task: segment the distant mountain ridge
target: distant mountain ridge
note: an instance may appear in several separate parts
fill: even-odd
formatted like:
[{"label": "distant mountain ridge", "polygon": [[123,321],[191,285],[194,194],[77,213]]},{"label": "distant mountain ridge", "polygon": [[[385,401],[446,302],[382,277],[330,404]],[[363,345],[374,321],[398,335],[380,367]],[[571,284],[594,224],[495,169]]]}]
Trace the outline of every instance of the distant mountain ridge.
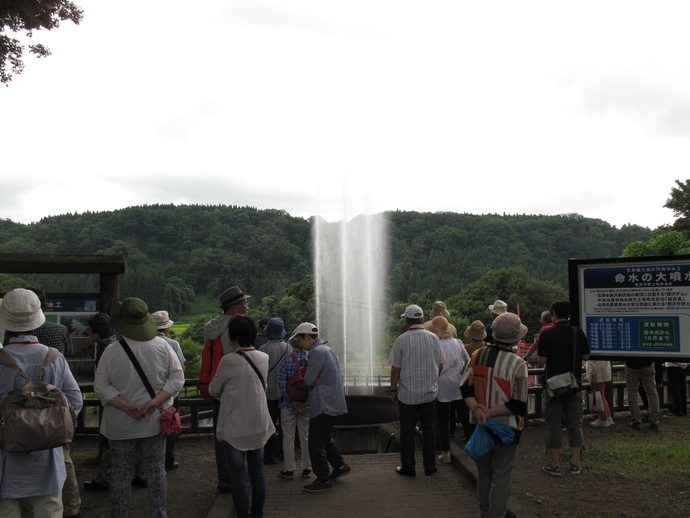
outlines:
[{"label": "distant mountain ridge", "polygon": [[[311,223],[281,210],[259,210],[253,207],[188,205],[148,205],[95,213],[69,214],[44,218],[37,223],[22,224],[0,219],[0,253],[125,254],[128,272],[122,277],[121,296],[139,296],[153,307],[164,307],[177,314],[188,312],[197,295],[217,296],[226,287],[235,284],[252,294],[256,302],[269,295],[281,297],[285,289],[311,273]],[[537,279],[552,282],[567,288],[567,259],[618,257],[630,242],[649,240],[652,230],[636,225],[626,225],[619,229],[603,221],[574,214],[553,216],[442,213],[388,212],[391,252],[389,287],[391,300],[406,300],[410,293],[431,290],[438,299],[454,295],[490,270],[520,267]],[[95,280],[53,276],[43,282],[46,290],[70,292],[95,289]]]}]

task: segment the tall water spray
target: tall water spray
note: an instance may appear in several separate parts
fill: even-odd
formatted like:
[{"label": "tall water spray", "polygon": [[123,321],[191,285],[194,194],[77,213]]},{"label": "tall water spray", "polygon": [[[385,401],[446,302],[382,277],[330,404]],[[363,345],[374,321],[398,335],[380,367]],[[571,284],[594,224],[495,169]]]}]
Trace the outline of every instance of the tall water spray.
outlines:
[{"label": "tall water spray", "polygon": [[317,324],[322,338],[327,340],[338,356],[347,385],[352,383],[356,375],[361,385],[367,377],[373,381],[376,364],[388,360],[382,357],[385,323],[388,302],[385,292],[385,285],[389,265],[387,231],[387,222],[384,214],[358,216],[350,220],[332,223],[316,217],[313,226],[314,262]]}]

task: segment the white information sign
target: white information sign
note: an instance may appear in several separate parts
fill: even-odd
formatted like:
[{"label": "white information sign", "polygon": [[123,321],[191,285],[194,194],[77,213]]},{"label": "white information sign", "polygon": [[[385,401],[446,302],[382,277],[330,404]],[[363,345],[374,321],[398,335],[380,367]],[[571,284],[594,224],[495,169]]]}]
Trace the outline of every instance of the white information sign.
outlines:
[{"label": "white information sign", "polygon": [[573,302],[573,312],[578,309],[574,322],[581,326],[587,335],[593,356],[648,356],[671,358],[690,357],[690,267],[690,256],[672,256],[628,259],[569,261],[571,298]]}]

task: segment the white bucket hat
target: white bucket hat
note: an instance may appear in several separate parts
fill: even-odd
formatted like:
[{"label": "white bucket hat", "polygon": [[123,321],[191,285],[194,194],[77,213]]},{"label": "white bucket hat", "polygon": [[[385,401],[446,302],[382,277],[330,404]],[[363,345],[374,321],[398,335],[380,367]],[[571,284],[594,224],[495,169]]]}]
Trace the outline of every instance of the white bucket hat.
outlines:
[{"label": "white bucket hat", "polygon": [[6,294],[0,307],[0,328],[13,332],[31,331],[36,329],[42,325],[45,321],[45,317],[41,308],[41,304],[39,298],[33,291],[18,288]]},{"label": "white bucket hat", "polygon": [[496,300],[493,304],[488,306],[488,310],[489,309],[491,313],[498,315],[502,314],[507,312],[508,307],[507,303],[501,300]]},{"label": "white bucket hat", "polygon": [[170,320],[168,311],[161,310],[163,311],[158,311],[151,314],[151,315],[156,323],[157,329],[167,329],[171,327],[174,323],[174,321]]}]

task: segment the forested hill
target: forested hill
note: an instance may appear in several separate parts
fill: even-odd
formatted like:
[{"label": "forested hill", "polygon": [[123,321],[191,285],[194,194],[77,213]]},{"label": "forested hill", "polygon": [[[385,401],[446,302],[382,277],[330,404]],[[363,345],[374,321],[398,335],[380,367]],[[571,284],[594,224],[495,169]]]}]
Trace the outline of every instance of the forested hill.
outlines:
[{"label": "forested hill", "polygon": [[[311,273],[311,245],[310,222],[278,210],[259,210],[249,207],[185,205],[151,205],[108,212],[73,214],[44,218],[40,222],[26,225],[0,219],[0,253],[101,254],[125,254],[128,272],[122,277],[122,297],[137,295],[148,301],[152,307],[167,307],[173,314],[188,313],[198,295],[216,296],[229,285],[238,284],[258,301],[267,296],[282,297],[287,288]],[[576,215],[548,216],[521,216],[402,212],[388,212],[392,262],[390,284],[392,300],[406,300],[410,293],[431,292],[437,298],[451,297],[490,270],[520,266],[536,279],[554,282],[567,288],[567,260],[571,258],[600,258],[620,256],[626,245],[634,241],[649,239],[651,230],[635,225],[616,228],[605,222]],[[96,290],[95,281],[63,277],[50,279],[47,290],[68,292]]]}]

